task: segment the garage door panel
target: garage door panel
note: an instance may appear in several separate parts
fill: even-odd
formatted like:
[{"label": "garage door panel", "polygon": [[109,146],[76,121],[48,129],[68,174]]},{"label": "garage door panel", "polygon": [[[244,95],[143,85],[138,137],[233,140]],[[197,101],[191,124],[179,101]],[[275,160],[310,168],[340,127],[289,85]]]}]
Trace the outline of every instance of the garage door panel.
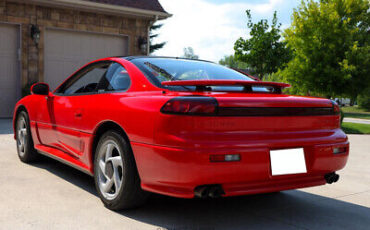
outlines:
[{"label": "garage door panel", "polygon": [[128,41],[127,37],[83,32],[70,31],[47,29],[45,37],[45,81],[49,84],[51,89],[54,89],[69,76],[82,66],[94,60],[111,56],[124,56],[128,54]]},{"label": "garage door panel", "polygon": [[14,95],[12,98],[12,96],[14,93],[14,89],[5,88],[7,89],[2,88],[1,91],[0,103],[1,107],[0,112],[0,118],[8,118],[12,117],[13,112],[15,104],[17,100],[15,100]]},{"label": "garage door panel", "polygon": [[[57,76],[59,75],[57,74],[62,72],[64,67],[63,65],[63,61],[59,60],[48,61],[48,67],[46,71],[45,70],[45,75],[48,76],[49,80],[52,81],[57,81],[60,77],[61,76]],[[50,71],[51,70],[53,71]]]},{"label": "garage door panel", "polygon": [[3,89],[11,87],[15,89],[16,87],[16,82],[14,78],[16,78],[15,74],[17,71],[16,58],[14,57],[15,58],[9,57],[11,58],[2,57],[4,58],[0,58],[0,62],[1,62],[0,66],[1,72],[0,85],[0,89]]},{"label": "garage door panel", "polygon": [[4,55],[11,55],[15,56],[14,52],[14,48],[17,47],[18,41],[17,37],[18,33],[17,27],[10,25],[0,25],[1,29],[0,30],[0,44],[1,54]]},{"label": "garage door panel", "polygon": [[18,96],[17,94],[19,86],[17,85],[19,81],[18,82],[19,75],[17,55],[19,44],[18,33],[19,35],[19,27],[12,25],[0,24],[0,118],[11,117],[15,104],[18,100]]}]

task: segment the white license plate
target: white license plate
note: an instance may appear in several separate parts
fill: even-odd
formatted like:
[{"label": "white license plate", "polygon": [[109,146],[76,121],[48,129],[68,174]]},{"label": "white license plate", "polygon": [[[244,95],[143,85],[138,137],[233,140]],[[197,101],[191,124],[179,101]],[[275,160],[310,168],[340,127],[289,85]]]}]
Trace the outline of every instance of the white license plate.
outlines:
[{"label": "white license plate", "polygon": [[297,148],[295,149],[270,150],[270,158],[272,174],[273,176],[280,175],[297,174],[301,173],[305,173],[307,172],[306,165],[303,148]]}]

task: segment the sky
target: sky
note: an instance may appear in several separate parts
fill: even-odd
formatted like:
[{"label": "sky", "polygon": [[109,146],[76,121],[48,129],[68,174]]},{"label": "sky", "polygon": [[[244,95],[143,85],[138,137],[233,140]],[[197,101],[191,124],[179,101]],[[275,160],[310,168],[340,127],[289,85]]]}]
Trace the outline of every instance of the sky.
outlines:
[{"label": "sky", "polygon": [[168,13],[173,14],[171,18],[158,22],[163,23],[163,27],[157,31],[160,34],[154,42],[159,42],[166,41],[167,43],[164,48],[155,52],[154,55],[173,56],[182,56],[184,47],[192,47],[195,53],[202,59],[217,62],[226,55],[233,55],[233,46],[236,40],[241,37],[245,38],[249,36],[249,31],[247,27],[247,18],[245,12],[249,8],[251,11],[252,17],[255,22],[263,19],[267,19],[271,22],[274,11],[277,11],[278,21],[282,24],[282,28],[287,28],[291,23],[291,16],[294,10],[299,4],[301,0],[159,0],[163,7]]}]

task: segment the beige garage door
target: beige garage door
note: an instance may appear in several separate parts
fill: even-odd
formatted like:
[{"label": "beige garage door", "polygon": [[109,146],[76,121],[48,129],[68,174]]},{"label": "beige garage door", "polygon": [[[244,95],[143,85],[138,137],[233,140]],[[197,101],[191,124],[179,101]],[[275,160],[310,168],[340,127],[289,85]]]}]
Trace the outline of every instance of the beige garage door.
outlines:
[{"label": "beige garage door", "polygon": [[65,80],[70,75],[83,65],[91,61],[101,58],[113,56],[124,56],[128,54],[128,38],[125,36],[120,36],[101,34],[71,31],[47,29],[45,35],[45,51],[44,60],[45,68],[44,79],[50,86],[51,90],[53,90]]},{"label": "beige garage door", "polygon": [[21,92],[20,91],[19,82],[19,67],[17,58],[17,54],[19,45],[19,26],[0,24],[0,118],[11,117],[13,112],[14,106],[18,99],[19,99],[17,93]]}]

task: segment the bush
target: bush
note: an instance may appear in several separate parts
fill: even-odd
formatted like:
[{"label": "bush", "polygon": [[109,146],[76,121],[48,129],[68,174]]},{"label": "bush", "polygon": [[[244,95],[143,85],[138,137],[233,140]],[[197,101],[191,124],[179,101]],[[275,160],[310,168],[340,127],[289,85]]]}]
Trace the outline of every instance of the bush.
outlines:
[{"label": "bush", "polygon": [[359,95],[357,99],[359,106],[368,110],[370,110],[370,87],[365,90],[364,91],[361,95]]}]

